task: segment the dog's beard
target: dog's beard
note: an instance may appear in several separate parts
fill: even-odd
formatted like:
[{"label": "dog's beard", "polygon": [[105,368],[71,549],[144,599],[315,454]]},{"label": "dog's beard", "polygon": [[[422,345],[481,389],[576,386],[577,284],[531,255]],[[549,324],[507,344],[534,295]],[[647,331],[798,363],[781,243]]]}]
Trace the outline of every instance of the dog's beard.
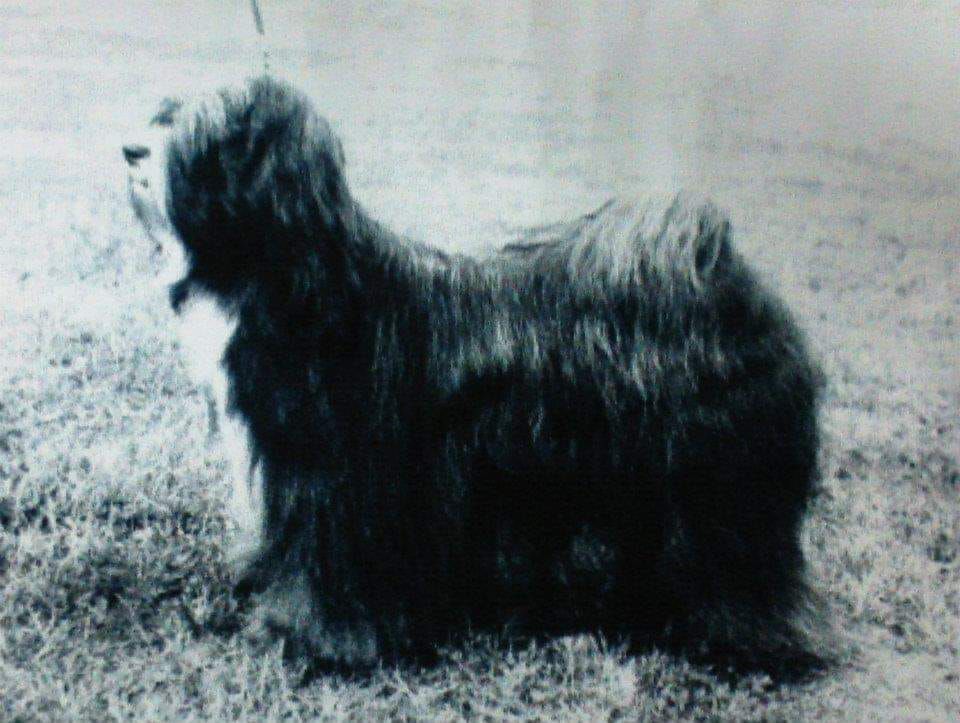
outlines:
[{"label": "dog's beard", "polygon": [[153,252],[157,270],[157,283],[165,287],[169,287],[186,276],[188,269],[187,258],[182,246],[174,237],[170,236],[155,246]]},{"label": "dog's beard", "polygon": [[149,243],[152,266],[158,270],[161,283],[168,284],[183,276],[186,270],[184,255],[179,240],[174,233],[167,212],[167,186],[166,151],[170,136],[170,127],[153,123],[134,140],[133,147],[138,147],[143,152],[137,156],[127,156],[127,146],[124,147],[124,154],[127,158],[127,190],[131,208]]},{"label": "dog's beard", "polygon": [[152,196],[150,188],[141,185],[140,180],[131,174],[128,180],[128,188],[131,207],[140,227],[143,231],[150,249],[150,257],[151,267],[156,269],[156,278],[158,285],[169,286],[185,276],[188,269],[186,255],[180,242],[174,233],[165,213]]}]

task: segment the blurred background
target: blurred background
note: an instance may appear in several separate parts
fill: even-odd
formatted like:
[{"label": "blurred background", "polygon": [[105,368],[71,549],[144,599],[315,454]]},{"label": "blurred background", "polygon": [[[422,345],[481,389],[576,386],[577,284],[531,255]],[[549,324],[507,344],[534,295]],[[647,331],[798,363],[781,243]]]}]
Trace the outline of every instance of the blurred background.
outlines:
[{"label": "blurred background", "polygon": [[[896,297],[892,313],[896,328],[954,313],[957,290],[948,250],[957,239],[958,122],[960,118],[960,6],[955,2],[781,2],[561,3],[539,2],[439,3],[317,3],[262,0],[270,69],[306,90],[346,141],[352,184],[360,198],[397,228],[448,247],[470,248],[491,243],[498,227],[540,222],[577,214],[610,196],[681,184],[707,191],[732,213],[744,245],[793,284],[858,294],[843,324],[855,336],[866,330],[893,355],[904,353],[901,337],[879,332],[876,287],[903,245],[912,252],[893,285],[926,284],[924,299]],[[0,150],[6,223],[17,216],[15,242],[3,258],[24,253],[31,257],[52,242],[46,217],[33,244],[23,237],[24,216],[97,213],[98,197],[79,193],[79,187],[114,188],[123,170],[116,161],[118,143],[137,129],[163,95],[194,93],[262,71],[261,47],[248,1],[201,0],[194,2],[39,2],[0,4],[3,75],[0,79]],[[915,370],[923,358],[900,358],[901,371]],[[68,210],[54,193],[73,197],[82,208]],[[937,346],[943,339],[935,333],[923,346]],[[838,306],[827,302],[822,310],[833,316]]]}]

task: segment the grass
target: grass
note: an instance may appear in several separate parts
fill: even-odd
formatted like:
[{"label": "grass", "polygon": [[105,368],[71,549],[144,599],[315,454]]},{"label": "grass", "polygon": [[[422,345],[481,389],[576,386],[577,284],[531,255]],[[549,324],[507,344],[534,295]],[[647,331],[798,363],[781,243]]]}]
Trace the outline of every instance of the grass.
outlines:
[{"label": "grass", "polygon": [[[465,5],[314,9],[262,2],[274,64],[313,94],[345,139],[356,192],[397,228],[447,246],[478,247],[510,225],[555,219],[581,211],[612,193],[667,181],[702,187],[732,211],[740,245],[797,310],[831,379],[824,410],[823,490],[804,532],[812,577],[836,608],[837,627],[856,653],[819,679],[781,686],[762,676],[731,676],[655,651],[636,656],[589,636],[512,646],[480,637],[444,653],[440,665],[427,670],[385,669],[364,680],[305,679],[272,648],[228,628],[238,616],[222,555],[232,533],[223,515],[228,485],[220,452],[206,440],[204,405],[179,364],[158,272],[125,204],[119,146],[125,130],[136,132],[160,94],[254,71],[259,60],[247,4],[195,3],[188,9],[131,3],[108,9],[41,3],[0,7],[0,46],[6,70],[0,86],[0,391],[0,720],[563,719],[567,720],[952,719],[960,712],[960,388],[957,382],[960,214],[960,160],[947,132],[960,118],[951,83],[950,3],[929,3],[908,12],[866,3],[853,10],[825,3],[790,17],[752,13],[753,31],[735,10],[708,18],[730,41],[687,53],[699,16],[688,8],[630,19],[644,53],[616,41],[622,18],[551,15],[493,4],[485,15]],[[824,21],[836,30],[836,39],[813,43]],[[761,42],[785,28],[775,47]]]}]

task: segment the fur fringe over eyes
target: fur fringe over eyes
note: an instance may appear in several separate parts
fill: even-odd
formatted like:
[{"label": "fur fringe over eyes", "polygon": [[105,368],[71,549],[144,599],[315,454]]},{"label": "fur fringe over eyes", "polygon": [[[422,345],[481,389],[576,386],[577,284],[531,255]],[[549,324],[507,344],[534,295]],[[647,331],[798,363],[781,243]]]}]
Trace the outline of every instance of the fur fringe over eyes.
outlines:
[{"label": "fur fringe over eyes", "polygon": [[523,232],[504,248],[480,258],[446,254],[394,234],[369,217],[347,190],[342,145],[301,94],[271,79],[262,78],[177,112],[166,159],[169,218],[189,257],[189,274],[176,285],[175,297],[211,296],[237,323],[221,359],[230,386],[225,413],[243,421],[262,480],[262,543],[245,577],[267,621],[297,650],[333,666],[355,667],[429,653],[470,626],[527,634],[594,630],[762,663],[822,653],[817,603],[804,580],[799,530],[816,482],[818,373],[794,321],[733,248],[729,221],[712,203],[687,195],[636,202],[612,201],[579,219]]}]

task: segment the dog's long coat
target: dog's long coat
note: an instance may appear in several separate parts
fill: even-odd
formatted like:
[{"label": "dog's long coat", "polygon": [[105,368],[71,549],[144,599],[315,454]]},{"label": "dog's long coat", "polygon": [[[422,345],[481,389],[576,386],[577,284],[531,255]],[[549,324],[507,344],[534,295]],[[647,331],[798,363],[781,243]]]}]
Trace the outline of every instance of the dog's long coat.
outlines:
[{"label": "dog's long coat", "polygon": [[186,251],[189,272],[173,289],[173,304],[185,314],[205,302],[227,321],[224,350],[209,373],[232,435],[244,444],[235,467],[260,537],[247,577],[272,624],[321,660],[349,666],[428,651],[471,624],[534,632],[595,629],[761,656],[795,652],[807,643],[799,629],[809,600],[797,535],[816,477],[818,375],[794,322],[731,247],[729,222],[712,204],[686,196],[635,203],[612,202],[577,220],[530,231],[502,250],[480,259],[449,255],[396,236],[368,217],[346,188],[341,144],[300,94],[268,78],[225,92],[174,117],[165,160],[168,222]]}]

